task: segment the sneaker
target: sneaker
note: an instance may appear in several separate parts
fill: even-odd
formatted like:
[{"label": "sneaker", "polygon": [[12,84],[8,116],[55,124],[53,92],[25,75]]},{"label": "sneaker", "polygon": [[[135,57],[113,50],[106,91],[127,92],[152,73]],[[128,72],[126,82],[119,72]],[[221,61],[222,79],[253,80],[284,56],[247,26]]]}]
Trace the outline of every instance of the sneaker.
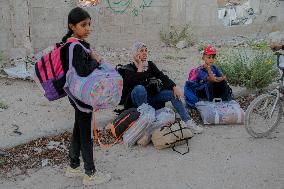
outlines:
[{"label": "sneaker", "polygon": [[70,178],[75,177],[83,176],[83,173],[80,167],[80,166],[76,168],[75,169],[70,167],[71,166],[68,166],[65,172],[65,176]]},{"label": "sneaker", "polygon": [[189,126],[187,127],[191,129],[194,134],[198,134],[202,133],[204,129],[196,124],[193,120],[190,120],[186,122],[186,125]]},{"label": "sneaker", "polygon": [[107,174],[97,171],[92,175],[90,176],[86,174],[85,173],[83,180],[83,185],[88,186],[99,184],[101,184],[109,182],[111,179],[111,175]]}]

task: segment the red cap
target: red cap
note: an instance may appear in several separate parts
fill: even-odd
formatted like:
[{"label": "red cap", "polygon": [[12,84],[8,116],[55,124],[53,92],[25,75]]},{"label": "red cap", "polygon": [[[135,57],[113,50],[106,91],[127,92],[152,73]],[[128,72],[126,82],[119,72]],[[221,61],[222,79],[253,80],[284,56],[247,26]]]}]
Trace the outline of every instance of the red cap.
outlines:
[{"label": "red cap", "polygon": [[210,45],[209,45],[205,47],[203,53],[205,55],[216,55],[217,53],[216,49],[212,46]]}]

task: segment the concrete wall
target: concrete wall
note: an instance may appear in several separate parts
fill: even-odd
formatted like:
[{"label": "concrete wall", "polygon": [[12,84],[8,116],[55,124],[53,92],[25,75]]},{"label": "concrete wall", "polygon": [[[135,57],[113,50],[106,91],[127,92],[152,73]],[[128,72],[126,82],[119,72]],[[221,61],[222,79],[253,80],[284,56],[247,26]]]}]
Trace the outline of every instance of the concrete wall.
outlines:
[{"label": "concrete wall", "polygon": [[[217,16],[218,5],[217,1],[207,0],[195,1],[197,0],[122,0],[119,5],[117,0],[103,0],[100,4],[94,7],[87,8],[93,19],[93,27],[94,31],[90,40],[91,44],[102,45],[109,47],[129,47],[132,42],[136,40],[142,40],[148,43],[154,43],[159,41],[159,32],[166,29],[171,25],[180,26],[189,23],[193,26],[196,35],[200,37],[211,38],[233,35],[245,35],[259,33],[267,33],[276,30],[284,30],[284,0],[277,7],[271,6],[273,0],[269,1],[265,0],[251,0],[254,6],[259,6],[260,14],[252,25],[224,27]],[[8,54],[28,54],[34,51],[36,52],[60,40],[67,31],[67,17],[69,10],[76,6],[77,0],[0,0],[0,50]],[[270,16],[276,16],[272,23],[264,22]]]}]

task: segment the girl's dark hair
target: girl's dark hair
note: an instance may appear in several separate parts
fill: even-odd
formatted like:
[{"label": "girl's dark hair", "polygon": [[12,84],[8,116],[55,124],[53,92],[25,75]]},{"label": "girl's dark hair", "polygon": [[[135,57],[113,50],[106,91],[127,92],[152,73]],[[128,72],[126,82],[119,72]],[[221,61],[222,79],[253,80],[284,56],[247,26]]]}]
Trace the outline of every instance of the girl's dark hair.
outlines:
[{"label": "girl's dark hair", "polygon": [[70,27],[69,24],[71,24],[75,25],[80,22],[88,18],[91,19],[91,17],[88,12],[83,9],[79,7],[77,7],[73,9],[69,12],[68,17],[68,31],[66,35],[62,38],[62,42],[66,43],[64,42],[68,41],[66,40],[72,36],[73,32]]}]

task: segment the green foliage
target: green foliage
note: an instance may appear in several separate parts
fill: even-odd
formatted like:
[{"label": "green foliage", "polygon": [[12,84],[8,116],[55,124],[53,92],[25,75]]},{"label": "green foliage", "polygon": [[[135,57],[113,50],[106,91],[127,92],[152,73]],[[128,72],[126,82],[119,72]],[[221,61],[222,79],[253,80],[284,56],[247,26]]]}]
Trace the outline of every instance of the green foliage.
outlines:
[{"label": "green foliage", "polygon": [[203,51],[206,45],[206,43],[204,42],[200,42],[199,44],[198,42],[197,48],[199,52]]},{"label": "green foliage", "polygon": [[241,48],[237,49],[229,49],[225,51],[220,51],[219,55],[216,61],[216,64],[222,71],[226,76],[230,84],[235,85],[243,86],[249,89],[253,89],[257,88],[260,89],[265,87],[272,83],[275,80],[279,73],[275,67],[273,63],[277,62],[276,61],[276,57],[271,51],[267,50],[256,50],[250,49]]},{"label": "green foliage", "polygon": [[254,50],[268,50],[270,49],[269,44],[265,41],[261,41],[249,40],[248,42],[248,46]]},{"label": "green foliage", "polygon": [[176,44],[180,41],[185,40],[189,46],[192,46],[194,43],[194,38],[192,29],[189,24],[188,24],[184,26],[179,28],[173,26],[172,25],[168,31],[160,31],[160,37],[161,41],[170,46],[176,46]]},{"label": "green foliage", "polygon": [[0,101],[0,109],[8,109],[8,104],[7,106],[4,102]]}]

